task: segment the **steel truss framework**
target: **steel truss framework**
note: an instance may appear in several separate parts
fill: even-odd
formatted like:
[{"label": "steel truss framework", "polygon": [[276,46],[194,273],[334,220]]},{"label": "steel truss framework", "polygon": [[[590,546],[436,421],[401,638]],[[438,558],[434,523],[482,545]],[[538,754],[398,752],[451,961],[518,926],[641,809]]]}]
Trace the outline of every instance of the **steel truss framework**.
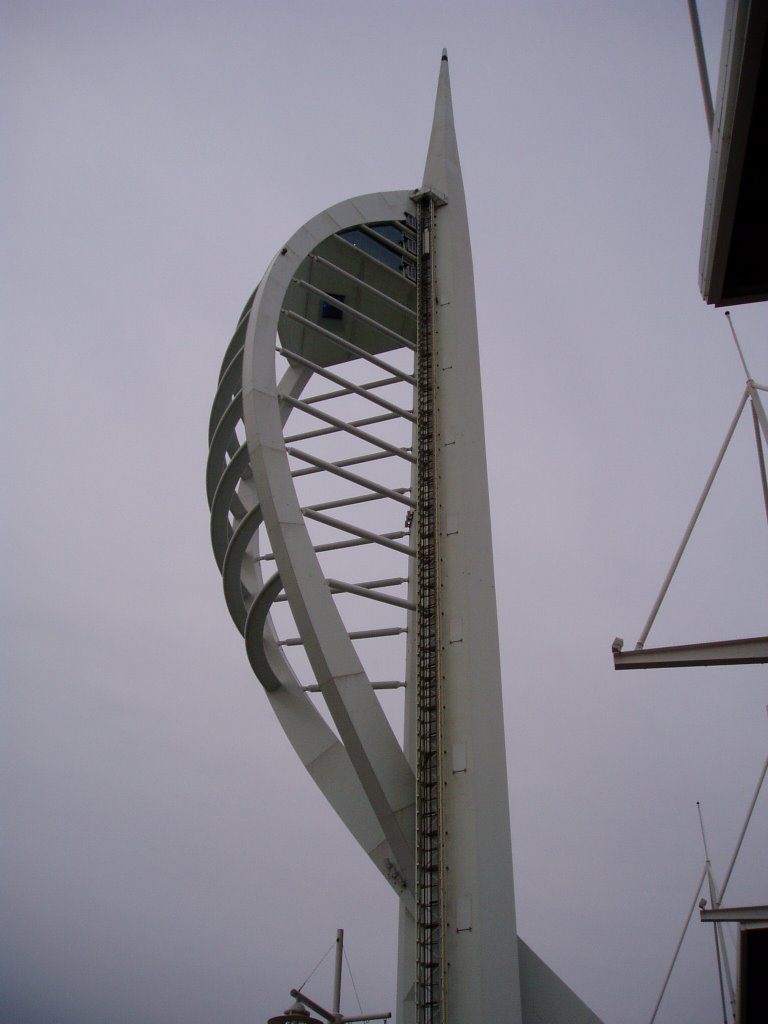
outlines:
[{"label": "steel truss framework", "polygon": [[[317,785],[401,900],[397,1020],[402,1024],[469,1024],[486,1021],[599,1024],[597,1018],[516,935],[499,664],[471,255],[451,104],[447,59],[443,57],[424,185],[419,190],[368,194],[335,205],[305,224],[276,255],[243,311],[223,361],[210,421],[207,481],[212,543],[230,613],[244,639],[247,655],[289,740]],[[400,744],[380,701],[380,691],[394,689],[405,693],[404,743]],[[397,650],[365,660],[363,648],[388,643]],[[395,678],[376,678],[372,668],[399,663]]]}]

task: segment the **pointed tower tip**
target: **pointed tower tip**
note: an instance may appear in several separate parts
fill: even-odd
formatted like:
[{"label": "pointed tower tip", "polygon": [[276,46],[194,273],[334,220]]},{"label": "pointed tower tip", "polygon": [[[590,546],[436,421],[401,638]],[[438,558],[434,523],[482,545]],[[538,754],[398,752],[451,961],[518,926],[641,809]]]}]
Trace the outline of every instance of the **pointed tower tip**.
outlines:
[{"label": "pointed tower tip", "polygon": [[442,53],[432,127],[422,187],[428,187],[444,195],[454,190],[450,185],[462,187],[453,117],[447,49],[443,49]]}]

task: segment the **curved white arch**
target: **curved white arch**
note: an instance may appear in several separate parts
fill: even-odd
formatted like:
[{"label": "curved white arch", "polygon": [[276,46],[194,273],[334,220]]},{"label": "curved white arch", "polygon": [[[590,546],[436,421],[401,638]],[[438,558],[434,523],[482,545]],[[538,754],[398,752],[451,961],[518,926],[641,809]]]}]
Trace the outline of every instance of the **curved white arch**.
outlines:
[{"label": "curved white arch", "polygon": [[[371,224],[400,221],[413,209],[408,191],[366,195],[335,205],[303,226],[273,260],[244,309],[224,357],[211,415],[206,482],[211,513],[211,539],[230,614],[245,640],[248,657],[292,746],[334,809],[405,902],[412,907],[414,884],[414,774],[383,712],[336,606],[312,545],[292,479],[283,430],[295,400],[316,371],[333,383],[344,381],[298,353],[278,384],[275,371],[277,328],[289,288],[304,260],[323,242],[339,232]],[[271,624],[270,607],[284,590],[316,679],[338,731],[338,737],[321,716],[296,677]],[[259,528],[264,523],[277,571],[265,585],[259,549]],[[362,280],[354,282],[376,301],[388,300],[398,316],[412,311]],[[368,318],[367,326],[386,335],[384,347],[399,339],[406,348],[413,344],[390,328]],[[413,415],[373,396],[380,410],[411,421]],[[371,436],[369,440],[413,463],[413,456]],[[390,365],[376,356],[378,341],[365,357],[387,373]],[[380,492],[411,508],[413,501],[383,487]],[[359,483],[364,479],[339,468],[337,475]],[[351,318],[365,322],[365,314],[350,307]],[[381,542],[402,552],[409,549],[382,538]],[[365,433],[348,424],[346,430],[362,438]],[[413,379],[393,369],[404,381]],[[346,343],[354,358],[355,345]]]},{"label": "curved white arch", "polygon": [[[258,553],[258,535],[252,527],[262,519],[254,487],[243,488],[249,470],[247,445],[243,444],[233,452],[234,427],[238,417],[233,408],[241,409],[240,378],[229,381],[229,396],[219,388],[209,433],[211,444],[207,474],[211,511],[211,536],[214,555],[223,576],[228,607],[237,626],[243,632],[250,661],[293,748],[342,821],[407,905],[412,906],[412,892],[403,890],[403,881],[383,832],[367,800],[345,748],[303,690],[281,648],[267,615],[277,591],[276,577],[264,584]],[[290,368],[278,387],[278,394],[297,394],[306,379]],[[243,323],[234,336],[240,347],[229,345],[224,367],[242,357]],[[237,527],[230,525],[229,512],[237,512]],[[254,599],[247,599],[242,587],[244,583]],[[286,420],[290,406],[281,413]],[[221,382],[228,376],[223,368]]]},{"label": "curved white arch", "polygon": [[[413,888],[413,853],[412,810],[414,798],[414,774],[376,697],[332,597],[310,539],[292,480],[283,434],[275,369],[274,347],[284,297],[303,260],[324,240],[342,230],[366,223],[402,219],[410,203],[408,191],[364,195],[329,208],[302,227],[272,261],[255,296],[246,333],[243,360],[243,412],[250,466],[280,577],[312,668],[352,765],[389,846],[397,871],[409,889]],[[293,724],[282,722],[287,732]]]}]

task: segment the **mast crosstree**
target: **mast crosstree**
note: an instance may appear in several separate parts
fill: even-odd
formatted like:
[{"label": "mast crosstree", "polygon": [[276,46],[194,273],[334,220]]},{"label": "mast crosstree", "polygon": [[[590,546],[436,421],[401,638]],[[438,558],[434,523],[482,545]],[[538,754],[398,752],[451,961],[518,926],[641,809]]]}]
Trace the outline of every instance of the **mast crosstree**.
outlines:
[{"label": "mast crosstree", "polygon": [[[293,747],[332,806],[400,898],[397,1021],[401,1024],[469,1024],[501,1019],[507,1024],[599,1024],[598,1019],[516,935],[500,673],[471,248],[452,109],[447,57],[443,55],[423,184],[419,189],[358,196],[325,210],[297,231],[275,257],[243,312],[224,359],[210,423],[207,481],[213,547],[230,613],[245,641],[250,662]],[[400,743],[379,699],[387,689],[404,692],[404,737]],[[312,701],[323,700],[330,722]]]}]

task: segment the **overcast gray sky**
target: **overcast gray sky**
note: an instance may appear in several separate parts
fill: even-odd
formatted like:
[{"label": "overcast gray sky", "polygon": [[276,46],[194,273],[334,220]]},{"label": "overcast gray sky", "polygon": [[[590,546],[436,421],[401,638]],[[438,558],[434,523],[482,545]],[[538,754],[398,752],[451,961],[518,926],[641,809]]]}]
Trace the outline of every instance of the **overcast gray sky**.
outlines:
[{"label": "overcast gray sky", "polygon": [[[204,486],[207,420],[221,357],[243,303],[280,245],[314,213],[352,194],[420,184],[441,48],[448,47],[475,259],[501,634],[519,932],[609,1024],[641,1024],[649,1017],[703,863],[695,801],[702,801],[716,874],[721,880],[767,749],[765,667],[614,674],[609,647],[617,633],[633,646],[732,416],[744,381],[722,313],[703,306],[696,281],[709,145],[684,0],[489,2],[9,2],[2,5],[7,248],[4,497],[2,612],[6,741],[0,1018],[9,1024],[251,1024],[279,1011],[344,926],[359,996],[367,1008],[394,1008],[396,901],[302,771],[271,712],[227,613],[210,548]],[[650,641],[661,644],[766,633],[768,543],[749,422],[740,429]],[[719,1002],[711,934],[695,921],[658,1022],[716,1024]],[[727,900],[764,903],[768,807],[763,793]],[[738,308],[733,315],[755,378],[768,383],[765,306]],[[702,0],[702,22],[712,74],[717,69],[724,0]],[[332,987],[328,961],[308,986],[322,1001]]]}]

